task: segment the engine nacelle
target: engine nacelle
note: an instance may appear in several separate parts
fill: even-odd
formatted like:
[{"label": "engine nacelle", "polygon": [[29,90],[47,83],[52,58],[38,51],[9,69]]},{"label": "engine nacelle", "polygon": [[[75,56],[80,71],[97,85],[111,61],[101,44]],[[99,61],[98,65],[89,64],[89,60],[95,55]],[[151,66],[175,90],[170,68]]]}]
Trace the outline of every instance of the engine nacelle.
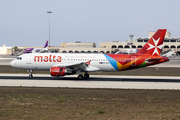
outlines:
[{"label": "engine nacelle", "polygon": [[62,76],[74,74],[77,72],[73,71],[71,71],[73,70],[65,67],[51,67],[50,72],[51,76]]},{"label": "engine nacelle", "polygon": [[50,74],[51,72],[51,76],[65,76],[67,72],[67,68],[63,67],[51,67]]}]

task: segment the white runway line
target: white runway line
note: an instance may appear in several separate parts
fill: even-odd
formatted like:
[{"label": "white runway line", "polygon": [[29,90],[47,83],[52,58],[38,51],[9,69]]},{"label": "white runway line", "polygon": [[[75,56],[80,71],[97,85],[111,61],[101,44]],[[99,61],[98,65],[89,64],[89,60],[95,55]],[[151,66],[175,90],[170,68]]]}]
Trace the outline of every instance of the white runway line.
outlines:
[{"label": "white runway line", "polygon": [[[176,90],[180,90],[180,82],[140,82],[136,81],[136,82],[127,81],[123,81],[121,80],[120,79],[126,78],[133,79],[131,80],[140,78],[143,79],[165,79],[180,80],[180,77],[172,77],[148,76],[116,76],[92,75],[90,76],[93,78],[92,82],[90,78],[90,80],[81,80],[81,81],[73,79],[72,81],[71,79],[72,77],[76,79],[77,75],[67,76],[70,80],[61,80],[61,78],[57,79],[51,79],[50,75],[46,75],[34,74],[34,77],[37,77],[37,79],[29,79],[27,74],[0,74],[0,77],[3,76],[10,76],[19,77],[17,76],[26,77],[27,75],[27,79],[6,79],[0,78],[0,82],[0,86],[19,86],[38,87],[60,87],[79,88],[99,88],[126,89],[163,89]],[[113,79],[114,77],[115,81],[112,81],[108,80],[107,82],[107,78]],[[106,81],[102,81],[103,78],[106,78]],[[101,78],[101,82],[97,80]],[[38,78],[38,77],[42,77],[43,78]],[[120,81],[118,81],[118,79],[120,80]]]},{"label": "white runway line", "polygon": [[102,81],[58,81],[40,80],[8,80],[6,81],[0,81],[0,86],[20,86],[37,87],[60,87],[77,88],[103,88],[120,89],[165,89],[176,90],[180,90],[180,83],[163,83],[149,82],[143,83],[145,82],[120,82]]}]

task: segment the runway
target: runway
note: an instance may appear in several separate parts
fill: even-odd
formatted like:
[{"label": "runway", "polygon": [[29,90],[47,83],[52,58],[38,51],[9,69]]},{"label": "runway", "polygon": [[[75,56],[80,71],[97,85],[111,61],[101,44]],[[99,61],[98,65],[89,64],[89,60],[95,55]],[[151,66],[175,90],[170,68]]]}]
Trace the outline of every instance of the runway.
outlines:
[{"label": "runway", "polygon": [[10,65],[10,62],[15,59],[16,59],[17,56],[4,55],[0,55],[0,65]]},{"label": "runway", "polygon": [[29,77],[28,79],[28,74],[0,74],[0,86],[19,86],[38,87],[57,87],[76,88],[100,88],[119,89],[163,89],[176,90],[180,90],[180,77],[164,77],[156,76],[158,77],[150,76],[113,76],[91,75],[91,77],[87,80],[77,80],[77,75],[74,75],[63,77],[58,78],[54,77],[49,76],[51,75],[38,74],[34,74],[34,78],[30,79]]}]

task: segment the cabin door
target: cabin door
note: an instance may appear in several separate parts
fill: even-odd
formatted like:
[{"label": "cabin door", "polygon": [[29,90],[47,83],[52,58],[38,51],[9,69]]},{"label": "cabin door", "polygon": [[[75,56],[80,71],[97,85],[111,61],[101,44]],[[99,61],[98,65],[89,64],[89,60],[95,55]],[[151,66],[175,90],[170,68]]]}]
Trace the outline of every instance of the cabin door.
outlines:
[{"label": "cabin door", "polygon": [[131,59],[131,64],[132,66],[136,66],[136,56],[132,56]]},{"label": "cabin door", "polygon": [[29,55],[27,55],[26,64],[31,64],[31,56]]}]

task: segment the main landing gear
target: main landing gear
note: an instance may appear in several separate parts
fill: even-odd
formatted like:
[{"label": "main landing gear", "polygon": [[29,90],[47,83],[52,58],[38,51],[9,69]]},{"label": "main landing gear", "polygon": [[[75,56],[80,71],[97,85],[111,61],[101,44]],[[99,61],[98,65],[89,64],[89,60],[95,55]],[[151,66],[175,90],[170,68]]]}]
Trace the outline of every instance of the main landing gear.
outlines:
[{"label": "main landing gear", "polygon": [[79,70],[75,72],[79,74],[78,77],[79,80],[86,79],[90,78],[89,77],[89,75],[86,71],[83,77],[82,73],[81,75],[81,70]]},{"label": "main landing gear", "polygon": [[33,70],[29,70],[30,72],[29,78],[33,78],[33,74],[32,76]]},{"label": "main landing gear", "polygon": [[84,76],[81,74],[78,75],[78,79],[80,80],[84,79],[88,79],[89,78],[89,74],[87,73],[85,73]]},{"label": "main landing gear", "polygon": [[83,75],[81,73],[79,76],[78,74],[78,79],[81,80],[83,79]]},{"label": "main landing gear", "polygon": [[88,79],[89,78],[89,74],[87,73],[85,73],[84,76],[85,79]]}]

